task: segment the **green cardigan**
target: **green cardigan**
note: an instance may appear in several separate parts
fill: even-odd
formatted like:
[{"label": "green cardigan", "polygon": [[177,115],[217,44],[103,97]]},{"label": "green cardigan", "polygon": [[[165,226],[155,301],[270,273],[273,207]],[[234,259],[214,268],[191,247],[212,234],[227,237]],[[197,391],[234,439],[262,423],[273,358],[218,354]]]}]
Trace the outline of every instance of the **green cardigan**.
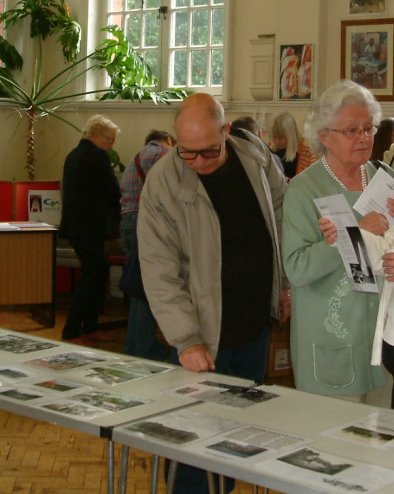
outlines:
[{"label": "green cardigan", "polygon": [[[352,291],[348,282],[343,263],[336,247],[327,245],[323,239],[318,223],[319,213],[312,199],[342,193],[352,207],[360,195],[360,192],[347,192],[328,174],[320,160],[290,181],[284,201],[282,235],[283,262],[286,275],[291,285],[292,301],[291,332],[291,354],[297,388],[309,392],[327,395],[360,395],[384,383],[382,367],[370,366],[372,345],[376,322],[378,305],[378,295]],[[376,171],[375,166],[368,162],[367,169],[369,179]],[[361,216],[354,211],[357,219]]]}]

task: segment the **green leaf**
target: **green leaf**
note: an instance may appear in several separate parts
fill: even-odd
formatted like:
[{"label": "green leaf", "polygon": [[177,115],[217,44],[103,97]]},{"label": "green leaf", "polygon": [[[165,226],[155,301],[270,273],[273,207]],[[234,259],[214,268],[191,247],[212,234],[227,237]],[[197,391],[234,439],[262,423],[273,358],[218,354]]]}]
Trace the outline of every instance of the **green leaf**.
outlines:
[{"label": "green leaf", "polygon": [[23,60],[21,56],[14,46],[13,46],[4,38],[0,35],[0,59],[5,65],[9,70],[22,69],[23,65]]}]

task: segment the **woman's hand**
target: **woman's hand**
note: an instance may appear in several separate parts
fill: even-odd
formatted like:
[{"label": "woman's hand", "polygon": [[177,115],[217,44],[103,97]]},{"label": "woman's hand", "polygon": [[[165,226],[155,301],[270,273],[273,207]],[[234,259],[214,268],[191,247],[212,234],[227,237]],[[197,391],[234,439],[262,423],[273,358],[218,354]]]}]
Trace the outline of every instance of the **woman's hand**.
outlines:
[{"label": "woman's hand", "polygon": [[382,257],[384,273],[385,273],[386,280],[390,282],[394,282],[394,252],[387,252],[389,253],[385,253]]},{"label": "woman's hand", "polygon": [[[359,227],[370,232],[371,233],[377,235],[383,235],[385,231],[389,228],[389,224],[387,218],[383,214],[375,212],[370,212],[365,215],[358,223]],[[394,212],[394,200],[393,202],[393,214]]]},{"label": "woman's hand", "polygon": [[319,224],[321,232],[326,243],[330,245],[336,244],[335,243],[337,239],[337,228],[335,224],[330,220],[328,218],[322,217],[319,220]]}]

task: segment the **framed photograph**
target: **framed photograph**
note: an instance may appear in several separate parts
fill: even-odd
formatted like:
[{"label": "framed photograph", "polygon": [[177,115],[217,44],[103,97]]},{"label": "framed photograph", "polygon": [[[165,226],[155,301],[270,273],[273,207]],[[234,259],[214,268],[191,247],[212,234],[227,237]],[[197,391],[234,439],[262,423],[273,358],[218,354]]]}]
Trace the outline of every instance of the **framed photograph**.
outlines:
[{"label": "framed photograph", "polygon": [[313,50],[312,44],[296,44],[288,45],[280,45],[279,68],[279,100],[291,100],[306,99],[308,100],[312,98],[313,64]]},{"label": "framed photograph", "polygon": [[349,14],[380,14],[385,13],[386,5],[386,0],[349,0]]},{"label": "framed photograph", "polygon": [[393,71],[394,19],[384,19],[354,20],[341,22],[341,78],[350,79],[370,89],[378,100],[387,101],[394,100]]}]

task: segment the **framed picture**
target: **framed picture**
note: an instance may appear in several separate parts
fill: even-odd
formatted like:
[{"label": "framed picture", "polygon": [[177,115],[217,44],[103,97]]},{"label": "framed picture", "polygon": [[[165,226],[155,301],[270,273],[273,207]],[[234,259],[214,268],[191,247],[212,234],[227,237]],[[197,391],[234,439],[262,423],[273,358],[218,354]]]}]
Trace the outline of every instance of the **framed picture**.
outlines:
[{"label": "framed picture", "polygon": [[394,100],[393,71],[394,19],[384,19],[354,20],[341,22],[341,78],[350,79],[370,89],[378,100],[387,101]]},{"label": "framed picture", "polygon": [[279,68],[279,100],[312,99],[313,63],[313,56],[312,44],[295,44],[291,45],[280,45]]},{"label": "framed picture", "polygon": [[386,0],[349,0],[349,14],[381,14],[385,12],[386,6]]}]

